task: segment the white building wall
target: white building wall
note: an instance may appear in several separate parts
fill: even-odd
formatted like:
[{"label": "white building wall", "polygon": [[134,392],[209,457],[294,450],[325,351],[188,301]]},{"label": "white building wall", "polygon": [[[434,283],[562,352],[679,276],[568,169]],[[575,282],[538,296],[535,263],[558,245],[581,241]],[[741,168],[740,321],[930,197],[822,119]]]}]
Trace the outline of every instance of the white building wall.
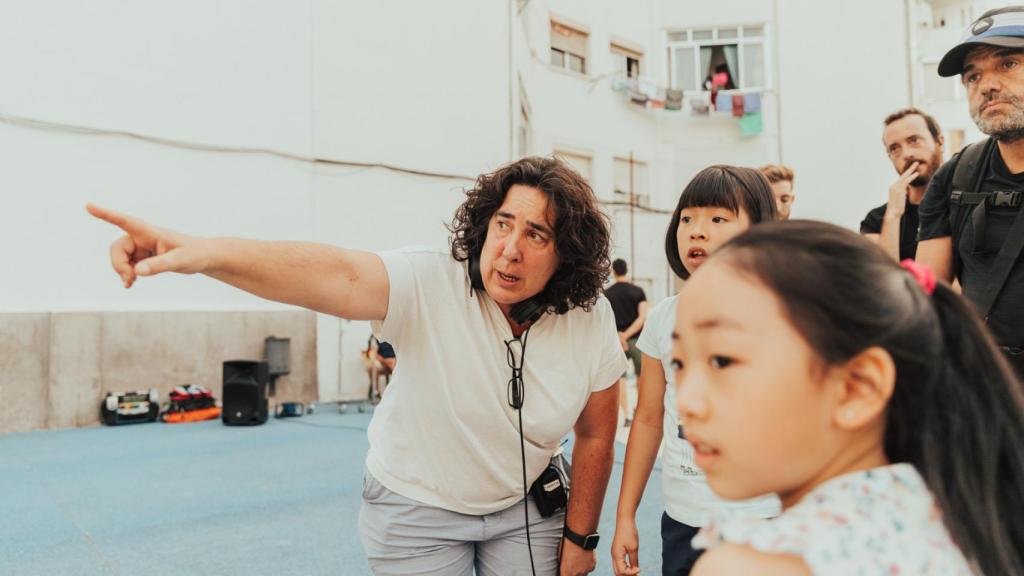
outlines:
[{"label": "white building wall", "polygon": [[[463,0],[438,6],[406,2],[264,2],[190,0],[164,5],[102,0],[89,4],[21,1],[5,7],[11,16],[0,21],[0,68],[5,71],[0,114],[219,146],[267,148],[301,156],[376,163],[471,177],[507,161],[510,147],[508,36],[508,6]],[[109,310],[262,310],[282,308],[201,277],[173,277],[144,280],[125,292],[109,269],[106,247],[118,233],[84,214],[84,203],[91,200],[188,233],[320,241],[373,250],[416,244],[445,244],[444,226],[470,180],[430,178],[374,169],[320,165],[263,154],[237,154],[190,150],[118,136],[65,134],[0,123],[0,193],[9,209],[0,211],[0,261],[5,263],[0,311]],[[365,375],[357,356],[369,333],[369,325],[321,317],[318,330],[320,397],[331,398],[363,394]],[[339,329],[345,332],[339,379]]]},{"label": "white building wall", "polygon": [[[414,176],[381,169],[323,165],[266,155],[195,151],[121,137],[48,132],[0,122],[0,194],[14,210],[0,211],[5,240],[0,246],[5,275],[0,311],[103,310],[263,310],[280,308],[203,278],[179,277],[145,281],[125,293],[108,269],[105,247],[117,233],[85,216],[81,205],[93,200],[190,233],[315,240],[371,250],[445,241],[444,227],[470,178],[518,155],[520,84],[530,106],[530,154],[548,154],[559,148],[592,156],[591,183],[602,200],[613,201],[613,157],[632,154],[647,166],[652,207],[670,210],[693,173],[714,162],[753,166],[782,161],[797,170],[795,216],[825,219],[854,228],[868,209],[883,202],[893,174],[880,143],[882,117],[912,102],[905,1],[724,0],[716,3],[641,0],[625,3],[554,0],[495,3],[461,0],[440,4],[311,0],[300,2],[184,1],[164,6],[105,0],[84,4],[20,0],[6,6],[13,17],[0,21],[0,65],[5,72],[0,113],[220,146],[267,148],[304,156],[393,165],[448,174],[454,178]],[[764,133],[744,138],[730,115],[691,116],[688,102],[680,112],[638,108],[611,88],[610,41],[625,41],[644,50],[643,76],[662,86],[669,84],[665,30],[766,24],[768,89],[763,95]],[[359,394],[365,379],[357,355],[369,332],[368,325],[320,318],[318,366],[321,398]],[[661,248],[667,215],[637,212],[634,219],[635,275],[646,280],[652,300],[669,294],[671,281]],[[548,66],[551,17],[582,23],[590,32],[588,74],[583,78]],[[615,228],[613,257],[629,257],[629,210],[609,205]]]},{"label": "white building wall", "polygon": [[[784,0],[769,2],[729,1],[713,3],[677,2],[662,0],[611,5],[569,0],[530,1],[522,21],[524,42],[533,49],[515,51],[519,60],[529,60],[521,69],[533,112],[534,153],[548,153],[559,148],[592,156],[591,182],[600,197],[608,201],[612,182],[612,157],[634,151],[638,159],[649,162],[652,206],[671,210],[685,184],[704,166],[720,163],[754,167],[782,162],[797,170],[795,217],[823,219],[856,229],[867,210],[882,203],[893,175],[880,141],[884,116],[911,103],[905,5],[887,0],[859,2]],[[742,136],[737,120],[728,113],[694,116],[687,101],[680,112],[639,108],[611,89],[611,79],[601,76],[612,69],[607,48],[611,38],[625,38],[644,48],[643,76],[663,87],[669,84],[666,30],[765,25],[766,89],[762,94],[763,133],[755,136]],[[671,283],[662,248],[666,215],[638,214],[636,218],[635,276],[650,278],[654,299],[667,295]],[[589,34],[589,70],[585,78],[547,66],[550,18],[582,26]],[[615,257],[629,255],[627,211],[610,206],[615,222]]]},{"label": "white building wall", "polygon": [[959,76],[948,78],[937,78],[936,68],[943,55],[960,41],[970,24],[988,10],[1001,7],[1006,4],[990,0],[914,0],[910,3],[915,24],[915,47],[916,77],[915,103],[935,117],[942,129],[947,144],[946,157],[958,151],[959,147],[985,138],[970,117],[968,101]]},{"label": "white building wall", "polygon": [[783,162],[795,168],[797,201],[794,210],[795,217],[825,220],[855,229],[868,210],[885,202],[888,188],[896,176],[882,146],[882,120],[890,113],[911,104],[905,11],[903,3],[890,0],[867,0],[860,2],[779,0],[778,7],[778,50]]},{"label": "white building wall", "polygon": [[[314,148],[317,156],[391,165],[473,178],[508,161],[511,148],[508,4],[461,0],[439,4],[398,1],[349,3],[316,0],[313,15],[313,104]],[[324,242],[373,251],[412,245],[447,246],[446,226],[472,180],[465,178],[431,178],[381,170],[322,166],[315,171],[313,189],[315,238]],[[321,315],[318,321],[318,369],[321,399],[365,394],[366,375],[358,351],[365,348],[370,331],[368,323],[343,321]]]},{"label": "white building wall", "polygon": [[[19,1],[6,10],[19,16],[0,19],[0,69],[4,69],[4,88],[0,93],[0,114],[113,130],[121,130],[204,144],[274,148],[306,155],[311,149],[308,5],[189,2],[159,5],[109,1],[84,3]],[[4,242],[0,242],[0,258],[6,269],[0,310],[27,311],[109,309],[244,308],[263,305],[245,294],[186,277],[143,283],[128,293],[117,289],[119,280],[110,272],[105,247],[116,235],[114,230],[87,217],[83,205],[90,200],[193,233],[310,238],[310,166],[265,156],[198,152],[113,136],[94,136],[45,131],[0,123],[0,193],[9,209],[0,211]]]},{"label": "white building wall", "polygon": [[[657,25],[656,0],[643,0],[625,4],[554,0],[531,2],[518,18],[516,58],[532,113],[532,153],[545,155],[557,150],[591,157],[591,173],[587,175],[598,197],[606,203],[628,203],[628,196],[614,194],[614,157],[628,158],[631,152],[635,160],[646,164],[646,178],[652,206],[662,207],[675,200],[671,193],[673,168],[671,148],[659,137],[659,124],[668,113],[662,110],[645,109],[629,103],[628,98],[610,88],[617,69],[609,48],[612,41],[640,49],[643,54],[641,76],[656,80],[664,64],[661,30]],[[650,299],[667,296],[667,268],[660,245],[667,217],[638,211],[634,222],[635,250],[631,250],[628,207],[608,204],[605,208],[613,220],[613,243],[611,257],[629,260],[634,252],[636,257],[631,274],[648,289]],[[582,75],[548,66],[551,18],[584,27],[589,32],[587,74]]]}]

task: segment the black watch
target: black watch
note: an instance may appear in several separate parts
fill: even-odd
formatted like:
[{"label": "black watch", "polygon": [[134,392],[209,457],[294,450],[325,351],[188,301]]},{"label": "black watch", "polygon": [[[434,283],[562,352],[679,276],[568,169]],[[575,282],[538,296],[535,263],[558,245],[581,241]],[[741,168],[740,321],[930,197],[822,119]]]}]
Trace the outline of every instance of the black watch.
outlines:
[{"label": "black watch", "polygon": [[593,550],[597,547],[599,539],[599,535],[597,532],[584,536],[573,532],[566,524],[563,531],[564,537],[573,543],[585,550]]}]

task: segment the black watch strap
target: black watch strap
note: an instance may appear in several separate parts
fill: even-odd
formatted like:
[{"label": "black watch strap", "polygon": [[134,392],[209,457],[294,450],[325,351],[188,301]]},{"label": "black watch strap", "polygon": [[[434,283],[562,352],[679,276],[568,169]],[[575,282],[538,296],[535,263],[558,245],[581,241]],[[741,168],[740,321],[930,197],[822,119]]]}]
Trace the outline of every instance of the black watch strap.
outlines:
[{"label": "black watch strap", "polygon": [[581,535],[574,532],[565,524],[563,531],[563,534],[566,539],[585,550],[593,550],[597,547],[599,539],[599,535],[597,532],[587,535]]}]

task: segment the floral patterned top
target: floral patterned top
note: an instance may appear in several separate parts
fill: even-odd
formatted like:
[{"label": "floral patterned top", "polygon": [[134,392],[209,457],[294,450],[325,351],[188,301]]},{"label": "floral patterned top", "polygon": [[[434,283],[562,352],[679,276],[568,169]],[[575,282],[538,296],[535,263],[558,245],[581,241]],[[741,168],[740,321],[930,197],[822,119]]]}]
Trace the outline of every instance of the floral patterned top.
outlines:
[{"label": "floral patterned top", "polygon": [[941,513],[924,481],[912,465],[903,463],[844,475],[823,483],[778,517],[770,520],[731,518],[727,510],[717,516],[693,540],[694,548],[709,548],[723,542],[747,545],[762,552],[801,556],[814,575],[845,576],[908,576],[912,575],[945,576],[977,575],[952,540],[942,521]]}]

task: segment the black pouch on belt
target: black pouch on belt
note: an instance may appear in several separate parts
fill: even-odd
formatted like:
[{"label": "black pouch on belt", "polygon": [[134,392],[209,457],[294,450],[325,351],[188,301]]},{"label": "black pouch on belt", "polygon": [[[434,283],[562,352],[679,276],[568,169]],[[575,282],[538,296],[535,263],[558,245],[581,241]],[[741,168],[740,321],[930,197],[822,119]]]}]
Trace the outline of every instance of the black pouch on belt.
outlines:
[{"label": "black pouch on belt", "polygon": [[552,459],[549,465],[531,486],[529,492],[533,497],[540,514],[543,518],[548,518],[560,511],[564,510],[567,504],[569,495],[569,481],[571,470],[567,461],[561,453],[557,453]]}]

